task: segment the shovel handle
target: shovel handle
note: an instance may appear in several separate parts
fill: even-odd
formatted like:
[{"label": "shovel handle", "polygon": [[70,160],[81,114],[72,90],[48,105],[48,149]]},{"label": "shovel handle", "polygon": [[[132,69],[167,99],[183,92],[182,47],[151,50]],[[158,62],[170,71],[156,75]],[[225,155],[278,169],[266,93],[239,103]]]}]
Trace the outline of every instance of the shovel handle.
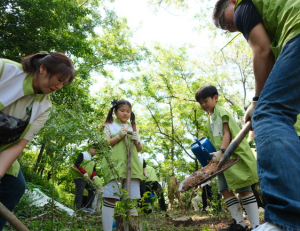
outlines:
[{"label": "shovel handle", "polygon": [[0,202],[0,215],[12,225],[16,230],[21,231],[29,231],[29,229],[14,215]]},{"label": "shovel handle", "polygon": [[251,121],[248,121],[245,125],[240,131],[237,135],[231,142],[227,148],[221,160],[218,165],[218,168],[216,169],[221,169],[222,167],[225,163],[230,157],[235,150],[246,136],[248,134],[252,127]]}]

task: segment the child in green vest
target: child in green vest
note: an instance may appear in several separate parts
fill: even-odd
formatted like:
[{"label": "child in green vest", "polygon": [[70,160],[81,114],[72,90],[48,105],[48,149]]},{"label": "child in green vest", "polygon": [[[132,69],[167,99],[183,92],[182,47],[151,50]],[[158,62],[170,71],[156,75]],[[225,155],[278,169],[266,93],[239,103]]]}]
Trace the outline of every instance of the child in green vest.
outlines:
[{"label": "child in green vest", "polygon": [[[143,171],[142,164],[139,159],[138,154],[142,149],[138,132],[133,132],[132,135],[127,135],[127,131],[133,131],[132,125],[135,124],[135,117],[130,102],[124,100],[114,101],[111,101],[113,105],[107,116],[103,132],[110,145],[112,148],[112,160],[116,167],[115,169],[118,173],[118,175],[121,179],[122,183],[121,187],[126,188],[127,166],[127,148],[124,139],[125,135],[130,146],[132,139],[134,142],[131,153],[131,199],[140,199],[140,182],[143,178]],[[103,196],[104,202],[102,210],[102,222],[104,231],[108,231],[112,230],[115,203],[120,199],[121,194],[116,180],[105,157],[102,161],[102,166],[105,184]],[[132,216],[138,216],[138,212],[135,208],[130,211]],[[112,118],[115,113],[116,119]],[[129,118],[131,123],[128,123]]]},{"label": "child in green vest", "polygon": [[76,160],[75,164],[74,164],[81,173],[81,174],[73,169],[73,176],[76,187],[75,202],[74,200],[75,205],[77,208],[77,210],[80,210],[82,206],[83,194],[85,188],[88,192],[88,197],[86,205],[85,203],[85,207],[83,210],[84,212],[93,213],[95,212],[91,207],[95,194],[95,190],[93,186],[89,181],[93,180],[97,177],[96,168],[96,164],[93,160],[92,157],[96,155],[97,153],[97,145],[95,142],[94,144],[90,144],[90,146],[88,150],[79,154]]},{"label": "child in green vest", "polygon": [[[234,222],[229,227],[219,230],[224,231],[236,230],[243,231],[247,229],[239,202],[232,190],[235,190],[241,197],[243,205],[248,215],[251,224],[251,228],[256,228],[259,224],[258,206],[254,195],[251,189],[251,185],[258,182],[256,163],[254,156],[245,138],[231,156],[233,158],[241,157],[240,161],[219,175],[218,176],[218,187],[224,198],[227,206],[234,220]],[[219,98],[217,89],[213,86],[209,85],[210,86],[204,86],[198,89],[195,95],[196,101],[200,103],[201,108],[209,114],[207,126],[209,133],[209,138],[217,151],[212,153],[213,157],[212,161],[221,161],[222,156],[232,139],[234,139],[240,130],[238,125],[229,113],[217,104]]]}]

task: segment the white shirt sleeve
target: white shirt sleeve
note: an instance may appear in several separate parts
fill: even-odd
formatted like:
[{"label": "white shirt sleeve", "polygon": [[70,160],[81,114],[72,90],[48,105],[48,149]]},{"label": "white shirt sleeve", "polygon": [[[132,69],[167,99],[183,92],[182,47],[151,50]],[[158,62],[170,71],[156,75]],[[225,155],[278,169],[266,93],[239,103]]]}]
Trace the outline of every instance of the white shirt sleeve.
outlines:
[{"label": "white shirt sleeve", "polygon": [[103,133],[107,139],[111,139],[111,134],[109,128],[106,126],[104,126]]},{"label": "white shirt sleeve", "polygon": [[23,138],[29,141],[32,141],[35,135],[38,133],[45,123],[47,119],[50,112],[51,111],[46,111],[38,117],[38,118],[34,120],[29,129]]}]

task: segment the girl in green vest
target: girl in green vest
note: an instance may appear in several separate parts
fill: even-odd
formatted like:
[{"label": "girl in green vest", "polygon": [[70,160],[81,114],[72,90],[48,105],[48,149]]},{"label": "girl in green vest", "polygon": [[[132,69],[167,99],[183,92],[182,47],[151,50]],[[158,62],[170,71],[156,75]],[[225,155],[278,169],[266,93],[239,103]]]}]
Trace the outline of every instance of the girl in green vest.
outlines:
[{"label": "girl in green vest", "polygon": [[[48,94],[60,89],[65,85],[72,82],[75,75],[75,71],[72,62],[65,54],[58,52],[49,54],[45,51],[40,53],[28,56],[23,59],[21,64],[7,59],[0,59],[0,182],[0,202],[12,211],[19,201],[25,190],[25,181],[21,171],[17,159],[25,147],[39,131],[46,121],[51,108],[51,103]],[[0,215],[0,231],[4,226],[6,222]]]},{"label": "girl in green vest", "polygon": [[[219,231],[228,231],[232,230],[247,231],[239,201],[231,190],[235,190],[241,197],[243,205],[247,213],[252,228],[259,226],[259,219],[257,202],[251,188],[251,185],[258,182],[256,163],[255,158],[245,138],[232,155],[231,158],[241,158],[241,160],[231,167],[222,173],[218,175],[218,187],[225,200],[225,202],[234,220],[232,225]],[[222,156],[232,139],[234,139],[239,132],[240,128],[231,115],[231,114],[222,108],[217,104],[218,98],[218,91],[214,86],[208,85],[198,89],[195,96],[196,100],[200,105],[203,110],[209,113],[207,126],[209,133],[209,138],[217,151],[212,153],[213,157],[212,161],[221,161]]]},{"label": "girl in green vest", "polygon": [[[135,132],[131,135],[127,135],[127,131],[133,131],[132,124],[135,124],[135,117],[130,102],[124,100],[114,101],[111,101],[113,105],[108,114],[105,123],[104,130],[104,134],[112,148],[112,154],[111,159],[115,166],[115,170],[117,171],[122,183],[123,188],[126,188],[127,166],[127,151],[124,139],[125,135],[129,145],[133,139],[135,145],[133,145],[131,155],[131,199],[140,199],[140,182],[143,178],[143,171],[142,164],[139,159],[138,154],[142,149],[138,132]],[[103,158],[102,163],[105,184],[103,196],[104,202],[102,212],[102,222],[104,231],[108,231],[112,230],[115,203],[120,199],[121,194],[116,180],[107,162],[106,158]],[[131,209],[131,216],[137,216],[139,212],[135,209]],[[115,113],[116,119],[112,118]],[[131,123],[128,123],[129,118]]]}]

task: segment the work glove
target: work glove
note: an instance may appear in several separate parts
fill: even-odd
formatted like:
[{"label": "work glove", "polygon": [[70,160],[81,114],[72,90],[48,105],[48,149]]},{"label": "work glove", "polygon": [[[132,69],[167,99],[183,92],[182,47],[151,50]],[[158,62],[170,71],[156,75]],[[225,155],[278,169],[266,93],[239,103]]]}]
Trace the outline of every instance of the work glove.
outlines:
[{"label": "work glove", "polygon": [[131,139],[136,143],[134,144],[138,144],[139,143],[139,139],[138,132],[133,132],[132,135]]},{"label": "work glove", "polygon": [[89,177],[87,173],[86,173],[82,175],[84,176],[84,179],[85,177],[88,181]]},{"label": "work glove", "polygon": [[244,121],[245,123],[250,120],[251,120],[255,110],[257,103],[257,101],[252,101],[250,105],[246,111],[244,117]]},{"label": "work glove", "polygon": [[118,135],[117,136],[118,139],[120,140],[124,138],[127,133],[127,129],[124,127],[123,126],[120,130]]},{"label": "work glove", "polygon": [[220,161],[222,157],[222,155],[220,151],[216,151],[218,152],[209,153],[213,156],[212,161]]},{"label": "work glove", "polygon": [[100,185],[97,185],[98,188],[101,193],[105,192],[104,191],[104,186]]},{"label": "work glove", "polygon": [[92,178],[92,179],[94,182],[97,176],[95,176]]},{"label": "work glove", "polygon": [[145,176],[148,180],[149,179],[149,175],[147,174],[145,174]]}]

